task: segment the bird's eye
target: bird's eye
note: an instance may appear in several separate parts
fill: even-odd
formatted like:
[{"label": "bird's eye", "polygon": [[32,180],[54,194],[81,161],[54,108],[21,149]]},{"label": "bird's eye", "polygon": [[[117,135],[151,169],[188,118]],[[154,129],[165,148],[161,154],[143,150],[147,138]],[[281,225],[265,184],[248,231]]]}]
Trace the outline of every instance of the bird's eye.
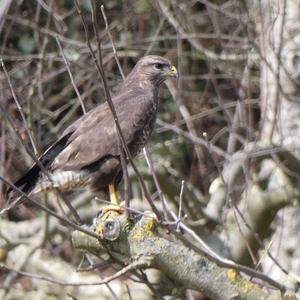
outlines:
[{"label": "bird's eye", "polygon": [[163,69],[164,65],[160,63],[157,63],[154,65],[156,69],[160,70]]}]

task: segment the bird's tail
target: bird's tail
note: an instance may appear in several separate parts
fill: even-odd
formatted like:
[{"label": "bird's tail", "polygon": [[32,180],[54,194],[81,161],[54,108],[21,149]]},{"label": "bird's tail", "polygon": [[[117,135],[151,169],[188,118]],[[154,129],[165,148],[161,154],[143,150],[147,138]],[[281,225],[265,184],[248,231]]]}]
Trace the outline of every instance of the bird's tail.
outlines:
[{"label": "bird's tail", "polygon": [[[21,178],[14,183],[14,185],[9,187],[7,191],[5,196],[6,200],[6,205],[2,211],[0,211],[0,215],[3,210],[6,211],[18,204],[23,203],[26,199],[24,196],[25,193],[28,196],[33,193],[37,193],[35,189],[39,189],[41,187],[37,187],[37,183],[40,178],[41,168],[36,164],[34,164],[31,169],[24,174]],[[73,132],[71,129],[69,132],[65,133],[58,141],[48,148],[45,152],[39,159],[40,163],[46,168],[50,165],[55,158],[64,148]]]},{"label": "bird's tail", "polygon": [[40,174],[40,168],[36,165],[35,165],[28,171],[18,180],[11,186],[9,187],[4,195],[5,203],[4,208],[0,211],[0,215],[14,207],[20,204],[26,200],[26,197],[23,195],[30,196],[39,178]]},{"label": "bird's tail", "polygon": [[0,215],[1,215],[8,211],[14,207],[22,203],[26,200],[24,196],[20,195],[22,196],[16,196],[18,197],[11,198],[7,201],[6,202],[4,206],[0,211]]}]

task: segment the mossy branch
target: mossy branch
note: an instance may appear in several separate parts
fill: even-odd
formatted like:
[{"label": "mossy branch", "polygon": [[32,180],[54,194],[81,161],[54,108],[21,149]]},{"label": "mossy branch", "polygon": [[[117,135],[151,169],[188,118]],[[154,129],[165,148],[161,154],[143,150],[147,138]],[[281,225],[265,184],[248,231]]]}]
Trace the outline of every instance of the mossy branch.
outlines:
[{"label": "mossy branch", "polygon": [[133,215],[129,221],[124,215],[109,212],[108,214],[99,217],[94,225],[90,228],[98,233],[100,238],[98,240],[81,232],[77,231],[73,232],[73,243],[75,248],[85,250],[99,256],[104,252],[108,252],[113,256],[124,259],[126,262],[130,257],[131,261],[138,260],[148,260],[148,267],[157,268],[178,284],[188,289],[192,289],[200,291],[212,299],[282,299],[279,291],[272,291],[268,293],[259,286],[241,277],[236,270],[221,267],[199,254],[182,245],[170,241],[159,234],[157,225],[154,218],[147,216]]}]

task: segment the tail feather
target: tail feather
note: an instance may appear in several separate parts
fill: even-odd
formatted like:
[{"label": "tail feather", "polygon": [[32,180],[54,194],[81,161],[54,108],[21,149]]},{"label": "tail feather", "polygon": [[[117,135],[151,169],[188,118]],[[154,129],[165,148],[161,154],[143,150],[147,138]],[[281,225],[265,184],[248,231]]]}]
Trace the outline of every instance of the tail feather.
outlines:
[{"label": "tail feather", "polygon": [[20,197],[10,198],[9,200],[6,204],[4,208],[0,210],[0,215],[1,215],[8,211],[14,207],[24,202],[27,199],[24,199],[24,196],[18,196]]},{"label": "tail feather", "polygon": [[[37,183],[41,176],[41,171],[40,167],[35,163],[25,174],[13,184],[28,196],[35,188]],[[55,158],[64,148],[68,141],[68,139],[72,133],[72,132],[65,135],[49,148],[46,151],[39,159],[39,160],[44,167],[47,168],[49,167]],[[20,196],[18,192],[11,187],[9,187],[6,192],[5,197],[7,201],[7,207],[3,208],[6,211],[18,204],[26,200],[24,196]]]},{"label": "tail feather", "polygon": [[[35,165],[18,180],[14,183],[14,185],[27,195],[32,191],[36,184],[40,175],[40,168],[36,165]],[[7,207],[5,207],[10,209],[10,208],[25,201],[25,198],[16,191],[11,187],[9,187],[7,191],[5,196],[6,198]]]},{"label": "tail feather", "polygon": [[[14,183],[14,186],[21,190],[23,193],[29,196],[31,192],[34,188],[40,176],[40,169],[36,164],[34,165],[33,165],[31,169],[26,172],[23,176]],[[10,186],[7,190],[4,196],[4,197],[6,201],[4,208],[0,211],[0,214],[2,214],[15,206],[20,204],[25,201],[27,199],[16,190],[15,190]]]}]

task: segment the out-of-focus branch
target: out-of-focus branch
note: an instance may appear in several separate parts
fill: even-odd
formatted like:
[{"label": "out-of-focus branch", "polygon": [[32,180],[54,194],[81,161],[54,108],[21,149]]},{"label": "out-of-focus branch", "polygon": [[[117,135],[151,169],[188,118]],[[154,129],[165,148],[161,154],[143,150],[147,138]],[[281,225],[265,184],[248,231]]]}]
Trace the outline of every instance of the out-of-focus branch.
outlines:
[{"label": "out-of-focus branch", "polygon": [[4,24],[7,13],[11,4],[12,0],[5,0],[0,2],[0,33],[2,30],[3,24]]},{"label": "out-of-focus branch", "polygon": [[74,81],[74,79],[72,73],[70,69],[69,62],[68,62],[63,50],[62,46],[59,39],[59,38],[58,34],[56,37],[56,41],[58,45],[62,56],[66,67],[72,84],[74,90],[77,96],[81,106],[83,113],[86,114],[86,109],[80,94],[78,89]]},{"label": "out-of-focus branch", "polygon": [[[229,226],[228,235],[229,233],[229,243],[231,250],[231,254],[234,259],[245,264],[249,264],[249,256],[246,245],[245,240],[250,244],[252,250],[257,251],[261,245],[257,240],[256,235],[261,238],[265,237],[270,229],[270,225],[279,209],[285,206],[298,203],[299,205],[300,191],[288,177],[270,160],[269,163],[273,165],[272,172],[266,188],[257,184],[253,185],[245,192],[239,205],[240,208],[243,213],[244,220],[240,220],[240,224],[243,234],[243,238],[237,231],[237,226]],[[232,219],[232,215],[228,220]],[[243,209],[245,206],[247,209]],[[245,224],[245,220],[248,225]]]},{"label": "out-of-focus branch", "polygon": [[244,54],[231,54],[221,53],[219,54],[207,49],[200,44],[196,39],[190,38],[189,38],[184,29],[181,25],[173,15],[166,4],[162,1],[156,1],[156,2],[160,9],[162,13],[166,19],[180,35],[187,36],[187,39],[192,46],[206,57],[209,59],[213,60],[232,61],[238,61],[246,59],[246,58],[249,54],[250,53]]},{"label": "out-of-focus branch", "polygon": [[[289,162],[291,154],[285,151],[283,151],[277,155],[269,153],[269,160],[265,154],[255,161],[260,164],[260,173],[257,174],[256,183],[247,186],[244,178],[244,183],[241,182],[245,176],[244,171],[245,166],[248,159],[246,153],[243,159],[231,162],[223,172],[223,183],[219,178],[211,185],[211,199],[205,211],[210,216],[215,219],[219,218],[227,197],[232,197],[233,203],[238,199],[240,203],[233,207],[232,213],[227,214],[225,222],[227,222],[226,231],[226,243],[229,248],[230,255],[233,260],[246,265],[251,264],[249,249],[256,255],[258,250],[264,248],[262,240],[269,234],[272,222],[278,211],[285,206],[295,205],[299,205],[300,193],[299,186],[286,174],[283,158],[286,157]],[[286,279],[293,285],[299,285],[297,279],[293,278],[280,265],[273,257],[267,248],[266,253],[283,272]],[[239,187],[240,191],[234,190],[235,185]],[[252,161],[253,165],[256,163]]]}]

